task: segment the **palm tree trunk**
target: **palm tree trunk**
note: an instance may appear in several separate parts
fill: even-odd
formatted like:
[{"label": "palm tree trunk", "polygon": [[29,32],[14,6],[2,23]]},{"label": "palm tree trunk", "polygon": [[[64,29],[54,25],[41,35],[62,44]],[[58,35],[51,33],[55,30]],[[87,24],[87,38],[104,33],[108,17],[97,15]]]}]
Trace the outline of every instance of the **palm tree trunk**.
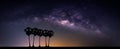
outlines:
[{"label": "palm tree trunk", "polygon": [[33,48],[34,46],[35,36],[33,36]]},{"label": "palm tree trunk", "polygon": [[41,47],[40,41],[41,37],[39,35],[39,47]]},{"label": "palm tree trunk", "polygon": [[31,46],[30,41],[30,36],[28,36],[29,46],[30,47]]},{"label": "palm tree trunk", "polygon": [[45,36],[45,45],[47,48],[47,38]]},{"label": "palm tree trunk", "polygon": [[50,44],[50,36],[48,42],[48,48]]}]

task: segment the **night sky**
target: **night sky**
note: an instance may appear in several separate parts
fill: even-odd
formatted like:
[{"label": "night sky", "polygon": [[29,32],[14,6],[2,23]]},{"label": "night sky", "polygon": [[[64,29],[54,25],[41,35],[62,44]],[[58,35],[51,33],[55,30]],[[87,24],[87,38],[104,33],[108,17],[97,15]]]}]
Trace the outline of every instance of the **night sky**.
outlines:
[{"label": "night sky", "polygon": [[[43,0],[45,1],[41,0],[0,0],[0,47],[15,47],[28,46],[28,41],[27,37],[28,37],[24,31],[25,28],[28,27],[28,26],[33,28],[36,27],[42,29],[54,30],[54,35],[51,39],[50,47],[51,46],[56,47],[81,47],[86,46],[84,47],[91,46],[120,46],[120,21],[119,17],[120,15],[120,5],[119,0]],[[38,37],[36,37],[35,44],[37,47],[38,45]],[[42,37],[42,46],[44,46],[44,37]]]}]

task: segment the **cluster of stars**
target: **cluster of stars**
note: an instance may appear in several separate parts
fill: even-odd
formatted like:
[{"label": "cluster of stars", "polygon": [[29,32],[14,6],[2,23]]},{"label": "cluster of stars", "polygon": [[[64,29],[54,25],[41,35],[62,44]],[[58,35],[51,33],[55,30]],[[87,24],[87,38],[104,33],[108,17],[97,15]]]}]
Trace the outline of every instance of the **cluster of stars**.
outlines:
[{"label": "cluster of stars", "polygon": [[83,31],[88,31],[89,32],[90,31],[100,33],[102,32],[96,24],[90,22],[92,21],[88,18],[84,18],[86,17],[82,15],[79,11],[80,10],[76,10],[67,8],[68,9],[63,8],[59,8],[57,9],[50,10],[52,11],[48,14],[43,14],[42,16],[44,17],[36,17],[32,18],[33,20],[33,22],[39,22],[40,20],[45,21],[47,21],[51,23],[56,24],[67,27],[71,29],[75,29],[79,30],[79,29]]}]

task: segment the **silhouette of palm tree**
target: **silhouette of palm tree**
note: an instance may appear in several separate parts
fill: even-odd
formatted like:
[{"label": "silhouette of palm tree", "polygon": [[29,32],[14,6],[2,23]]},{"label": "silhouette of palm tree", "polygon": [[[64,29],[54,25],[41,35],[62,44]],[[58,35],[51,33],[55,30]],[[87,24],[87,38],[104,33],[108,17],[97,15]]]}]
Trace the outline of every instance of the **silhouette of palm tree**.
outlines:
[{"label": "silhouette of palm tree", "polygon": [[33,46],[31,47],[34,47],[35,36],[37,35],[38,29],[37,28],[33,28],[31,32],[33,33]]},{"label": "silhouette of palm tree", "polygon": [[28,36],[29,46],[30,47],[31,46],[30,42],[30,38],[31,32],[30,33],[31,29],[32,28],[28,27],[25,29],[23,30],[25,31],[27,36]]},{"label": "silhouette of palm tree", "polygon": [[39,47],[41,47],[40,42],[41,36],[43,36],[43,30],[41,29],[39,29],[37,33],[37,34],[39,37]]},{"label": "silhouette of palm tree", "polygon": [[48,38],[49,36],[48,43],[48,48],[50,44],[50,39],[54,34],[55,33],[51,30],[49,30],[48,33]]},{"label": "silhouette of palm tree", "polygon": [[48,30],[45,29],[44,32],[43,36],[45,37],[45,44],[47,48],[47,42]]},{"label": "silhouette of palm tree", "polygon": [[[51,30],[45,30],[47,29],[41,30],[43,29],[33,28],[28,27],[23,30],[25,31],[27,36],[28,36],[29,43],[29,47],[31,47],[30,39],[30,35],[33,34],[33,42],[32,47],[34,47],[35,37],[37,34],[39,37],[39,47],[41,47],[40,42],[41,36],[44,36],[45,38],[45,46],[48,47],[49,47],[50,43],[50,40],[51,38],[54,34],[55,33]],[[47,38],[48,36],[48,40]]]}]

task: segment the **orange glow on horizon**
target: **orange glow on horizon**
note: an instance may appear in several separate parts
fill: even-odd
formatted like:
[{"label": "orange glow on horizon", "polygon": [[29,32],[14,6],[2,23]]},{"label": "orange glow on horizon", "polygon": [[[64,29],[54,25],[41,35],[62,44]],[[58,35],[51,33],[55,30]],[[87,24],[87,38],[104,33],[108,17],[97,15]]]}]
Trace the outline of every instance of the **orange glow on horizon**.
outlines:
[{"label": "orange glow on horizon", "polygon": [[[81,44],[74,41],[70,41],[68,40],[68,41],[67,40],[61,39],[60,38],[51,38],[51,41],[50,41],[50,47],[80,47],[80,46],[85,46]],[[26,47],[28,46],[28,41],[26,40],[19,43],[19,46]],[[39,40],[38,40],[38,37],[36,37],[36,39],[35,39],[35,47],[38,47],[39,46]],[[44,37],[43,38],[41,38],[41,45],[43,47],[45,46]],[[31,41],[31,46],[33,41]],[[32,40],[32,39],[31,40]]]}]

